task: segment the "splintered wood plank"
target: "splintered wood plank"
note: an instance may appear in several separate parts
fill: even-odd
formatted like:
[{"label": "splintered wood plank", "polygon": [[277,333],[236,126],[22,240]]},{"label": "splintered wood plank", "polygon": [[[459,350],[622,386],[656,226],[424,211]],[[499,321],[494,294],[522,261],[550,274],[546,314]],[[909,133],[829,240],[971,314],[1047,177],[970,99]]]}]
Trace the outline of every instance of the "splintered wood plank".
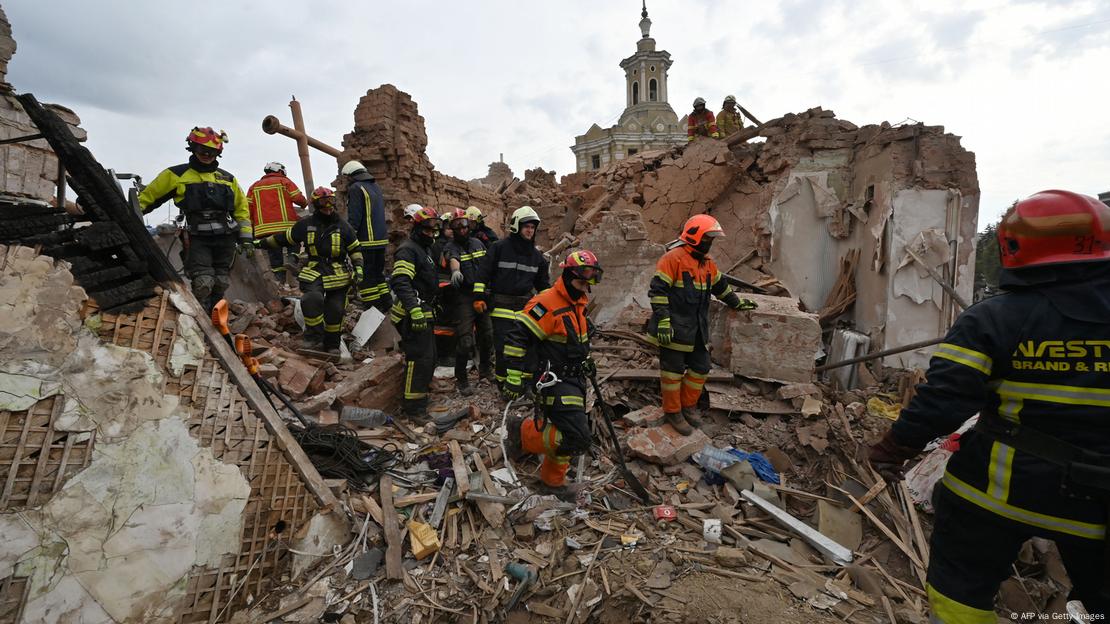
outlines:
[{"label": "splintered wood plank", "polygon": [[404,578],[404,571],[402,565],[402,554],[403,540],[399,528],[396,510],[393,503],[392,478],[387,474],[381,477],[379,489],[383,519],[383,526],[387,547],[385,560],[387,577],[392,580],[400,580]]},{"label": "splintered wood plank", "polygon": [[[505,509],[504,505],[500,503],[484,502],[478,502],[477,505],[482,515],[493,528],[501,528],[505,521]],[[480,475],[483,486],[487,494],[496,494],[497,492],[479,453],[475,452],[471,455]]]},{"label": "splintered wood plank", "polygon": [[455,439],[448,442],[448,448],[450,453],[457,491],[459,496],[464,498],[469,489],[469,473],[466,465],[466,461],[459,444]]}]

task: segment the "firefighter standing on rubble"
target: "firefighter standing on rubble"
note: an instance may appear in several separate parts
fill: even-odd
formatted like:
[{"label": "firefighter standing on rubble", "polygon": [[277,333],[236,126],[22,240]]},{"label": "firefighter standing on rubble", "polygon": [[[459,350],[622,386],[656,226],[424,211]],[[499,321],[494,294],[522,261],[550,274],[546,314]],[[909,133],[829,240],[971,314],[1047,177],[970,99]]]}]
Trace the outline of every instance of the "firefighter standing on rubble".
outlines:
[{"label": "firefighter standing on rubble", "polygon": [[388,232],[386,223],[384,197],[373,176],[360,161],[352,160],[343,165],[340,173],[348,178],[346,209],[348,221],[355,230],[361,243],[364,262],[363,276],[358,286],[358,299],[363,308],[376,307],[385,313],[390,307],[391,297],[385,275],[385,259],[388,242]]},{"label": "firefighter standing on rubble", "polygon": [[307,349],[322,348],[330,352],[338,352],[343,320],[349,287],[361,281],[363,269],[361,246],[354,229],[335,212],[335,193],[329,188],[320,187],[312,192],[311,201],[313,213],[286,230],[260,240],[258,245],[271,249],[304,246],[308,256],[308,261],[298,275],[302,295],[301,304],[305,325],[304,344]]},{"label": "firefighter standing on rubble", "polygon": [[480,241],[486,250],[499,238],[495,232],[484,222],[484,217],[480,209],[475,206],[469,206],[466,210],[466,216],[470,224],[471,236]]},{"label": "firefighter standing on rubble", "polygon": [[705,214],[698,214],[687,220],[679,237],[680,245],[665,253],[657,263],[649,288],[652,316],[649,322],[649,332],[660,347],[660,376],[662,400],[666,422],[683,435],[689,435],[702,423],[696,412],[696,406],[711,366],[708,344],[710,294],[735,310],[751,310],[757,306],[753,301],[738,297],[708,254],[715,238],[725,236],[717,219]]},{"label": "firefighter standing on rubble", "polygon": [[450,273],[450,282],[454,291],[452,301],[456,343],[455,377],[458,391],[465,396],[473,393],[468,381],[467,364],[474,347],[478,348],[479,377],[489,379],[493,377],[492,364],[492,330],[488,314],[479,314],[473,307],[474,300],[473,289],[482,260],[486,254],[485,248],[479,240],[471,235],[472,222],[467,216],[468,212],[457,209],[452,213],[450,225],[451,238],[444,247],[443,258]]},{"label": "firefighter standing on rubble", "polygon": [[1051,189],[1015,203],[997,227],[1001,261],[1000,284],[1006,292],[978,303],[959,316],[932,357],[925,382],[883,439],[870,449],[871,464],[890,481],[900,480],[903,463],[917,456],[933,438],[951,433],[977,412],[978,424],[960,438],[960,443],[934,493],[935,517],[926,587],[934,623],[994,624],[993,602],[1023,544],[1031,537],[1054,539],[1073,585],[1072,598],[1081,600],[1095,619],[1105,619],[1108,607],[1106,529],[1110,482],[1110,322],[1110,209],[1094,197]]},{"label": "firefighter standing on rubble", "polygon": [[[504,350],[506,335],[515,323],[518,311],[524,308],[534,292],[541,292],[550,286],[549,262],[535,246],[535,238],[540,222],[539,214],[529,206],[522,206],[513,212],[509,224],[509,236],[494,243],[488,249],[473,289],[475,299],[474,310],[483,315],[490,308],[496,363],[496,378],[499,384],[504,384],[506,372]],[[535,362],[532,366],[524,367],[525,375],[530,375]]]},{"label": "firefighter standing on rubble", "polygon": [[390,318],[401,335],[401,347],[405,355],[403,410],[406,417],[416,422],[427,422],[428,391],[436,363],[436,344],[433,329],[435,319],[434,307],[438,289],[436,263],[429,252],[439,229],[439,217],[432,208],[422,207],[413,214],[410,236],[396,249],[390,285],[397,298],[390,310]]},{"label": "firefighter standing on rubble", "polygon": [[740,112],[737,109],[737,101],[734,95],[727,95],[724,100],[722,105],[722,109],[717,115],[715,120],[721,137],[727,137],[743,128],[743,119]]},{"label": "firefighter standing on rubble", "polygon": [[693,101],[693,110],[687,117],[688,141],[693,141],[696,137],[703,136],[715,138],[720,138],[720,134],[716,124],[714,114],[706,108],[706,104],[704,98],[698,97]]},{"label": "firefighter standing on rubble", "polygon": [[[299,218],[294,207],[307,207],[308,200],[293,181],[287,177],[284,165],[276,161],[265,164],[263,177],[250,186],[247,192],[248,208],[253,227],[253,235],[258,239],[280,232],[284,232],[295,224]],[[268,250],[268,257],[271,270],[279,282],[283,282],[286,271],[284,260],[284,248]]]},{"label": "firefighter standing on rubble", "polygon": [[540,470],[541,481],[551,493],[562,495],[570,492],[564,482],[572,457],[589,451],[591,436],[585,408],[586,383],[596,370],[590,355],[589,341],[591,324],[586,315],[590,287],[601,282],[602,269],[595,254],[585,249],[569,253],[561,266],[563,270],[555,285],[532,298],[517,316],[506,338],[503,349],[507,366],[504,392],[510,400],[523,396],[529,372],[536,371],[539,389],[538,400],[542,409],[542,421],[535,418],[515,419],[508,424],[510,452],[515,460],[523,452],[544,455]]},{"label": "firefighter standing on rubble", "polygon": [[234,176],[218,167],[218,158],[228,140],[226,133],[217,133],[210,127],[194,127],[186,137],[187,149],[191,154],[188,162],[165,169],[141,192],[138,199],[143,214],[147,214],[172,198],[185,218],[185,228],[182,233],[184,269],[191,282],[193,294],[205,309],[211,309],[222,297],[230,285],[230,268],[237,247],[246,254],[253,253],[253,233],[245,196]]}]

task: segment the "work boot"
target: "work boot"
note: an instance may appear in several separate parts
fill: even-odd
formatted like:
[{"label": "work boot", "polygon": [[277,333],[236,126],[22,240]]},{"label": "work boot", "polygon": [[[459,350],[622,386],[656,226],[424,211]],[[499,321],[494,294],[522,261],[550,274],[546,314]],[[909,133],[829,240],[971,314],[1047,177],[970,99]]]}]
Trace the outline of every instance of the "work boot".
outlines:
[{"label": "work boot", "polygon": [[459,393],[463,396],[471,396],[475,391],[469,386],[467,366],[468,366],[468,354],[456,354],[454,370],[456,381],[456,387]]},{"label": "work boot", "polygon": [[305,331],[302,337],[302,345],[304,349],[311,350],[321,350],[324,346],[324,338],[322,329],[315,327],[308,327]]},{"label": "work boot", "polygon": [[565,502],[575,503],[579,493],[585,489],[585,483],[577,483],[565,484],[558,486],[552,486],[540,481],[536,488],[538,492],[544,495],[552,495]]},{"label": "work boot", "polygon": [[492,366],[487,363],[480,366],[478,375],[480,379],[491,381],[495,381],[495,375]]},{"label": "work boot", "polygon": [[705,421],[701,414],[700,410],[696,407],[683,407],[681,412],[684,420],[694,429],[700,429],[705,425]]},{"label": "work boot", "polygon": [[665,413],[664,415],[666,423],[671,425],[678,433],[684,436],[690,436],[694,431],[693,427],[688,423],[681,412],[676,413]]},{"label": "work boot", "polygon": [[469,385],[468,380],[462,379],[456,379],[456,388],[459,394],[463,396],[470,396],[474,394],[475,390]]}]

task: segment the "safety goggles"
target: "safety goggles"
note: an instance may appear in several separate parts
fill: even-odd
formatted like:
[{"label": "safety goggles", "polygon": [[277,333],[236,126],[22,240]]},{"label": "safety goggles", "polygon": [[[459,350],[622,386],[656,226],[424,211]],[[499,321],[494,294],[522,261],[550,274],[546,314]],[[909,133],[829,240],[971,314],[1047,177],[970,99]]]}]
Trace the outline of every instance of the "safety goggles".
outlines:
[{"label": "safety goggles", "polygon": [[592,266],[583,266],[581,267],[575,267],[572,269],[572,273],[576,278],[584,280],[591,285],[597,285],[602,280],[603,269]]},{"label": "safety goggles", "polygon": [[214,158],[218,156],[220,151],[213,148],[205,146],[197,145],[192,148],[194,152],[198,157],[200,156]]}]

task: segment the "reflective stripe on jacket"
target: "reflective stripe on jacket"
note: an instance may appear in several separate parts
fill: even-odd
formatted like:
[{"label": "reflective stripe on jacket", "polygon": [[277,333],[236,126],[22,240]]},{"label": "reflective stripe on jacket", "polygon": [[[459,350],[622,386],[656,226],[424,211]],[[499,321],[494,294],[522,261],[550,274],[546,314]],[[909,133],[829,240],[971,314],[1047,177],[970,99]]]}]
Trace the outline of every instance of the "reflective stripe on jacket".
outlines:
[{"label": "reflective stripe on jacket", "polygon": [[[189,162],[164,169],[140,194],[138,199],[143,214],[147,214],[171,199],[186,217],[191,231],[202,234],[222,234],[228,231],[226,221],[229,216],[236,223],[241,236],[251,237],[252,226],[244,193],[233,175],[219,168],[203,172],[193,168]],[[221,231],[216,231],[207,226],[224,225]]]},{"label": "reflective stripe on jacket", "polygon": [[485,253],[473,291],[476,295],[485,296],[499,295],[524,296],[547,289],[550,285],[548,261],[533,243],[514,233],[493,243]]},{"label": "reflective stripe on jacket", "polygon": [[364,247],[385,247],[388,243],[388,233],[386,224],[384,198],[380,188],[370,174],[360,174],[351,181],[347,191],[347,201],[348,221],[355,230]]},{"label": "reflective stripe on jacket", "polygon": [[254,236],[258,238],[286,230],[299,219],[293,205],[307,207],[308,201],[293,181],[279,172],[265,174],[262,178],[250,186],[246,194],[250,218],[252,222]]},{"label": "reflective stripe on jacket", "polygon": [[[518,315],[505,340],[504,351],[507,369],[524,373],[543,372],[550,363],[551,370],[564,380],[584,388],[585,381],[580,378],[565,378],[567,367],[580,365],[589,354],[589,323],[585,312],[589,297],[584,292],[575,300],[571,299],[561,276],[552,287],[534,296]],[[537,371],[524,370],[526,357],[531,350],[537,353],[539,367]]]},{"label": "reflective stripe on jacket", "polygon": [[693,249],[687,245],[682,245],[665,253],[657,262],[656,271],[649,285],[649,298],[653,313],[649,326],[649,334],[655,335],[658,321],[670,317],[674,340],[665,348],[682,351],[692,351],[699,332],[704,342],[708,342],[708,313],[711,294],[719,299],[727,298],[732,291],[712,259],[699,260],[693,256]]},{"label": "reflective stripe on jacket", "polygon": [[692,140],[696,136],[710,136],[714,138],[719,138],[720,134],[717,126],[715,122],[714,114],[706,108],[701,115],[692,112],[688,116],[688,140]]},{"label": "reflective stripe on jacket", "polygon": [[[907,447],[922,448],[933,439],[952,432],[977,411],[984,422],[1004,424],[1047,435],[1096,453],[1110,454],[1110,348],[1110,307],[1093,294],[1080,304],[1071,305],[1049,289],[1014,291],[972,305],[959,317],[931,359],[927,379],[893,427],[894,439]],[[972,429],[961,437],[959,450],[950,460],[941,483],[964,501],[1014,521],[1083,538],[1101,539],[1105,536],[1106,506],[1102,500],[1072,496],[1081,492],[1062,490],[1067,480],[1063,468],[994,440],[991,436]],[[1076,287],[1095,289],[1110,289],[1108,279]]]},{"label": "reflective stripe on jacket", "polygon": [[438,289],[436,264],[433,260],[428,248],[414,239],[415,232],[400,245],[394,255],[393,268],[389,283],[396,300],[390,312],[391,321],[398,323],[419,306],[430,319],[433,313],[433,305]]},{"label": "reflective stripe on jacket", "polygon": [[716,122],[721,137],[726,137],[743,128],[743,120],[740,112],[736,110],[730,111],[723,109],[716,115]]},{"label": "reflective stripe on jacket", "polygon": [[348,266],[347,258],[353,263],[361,265],[362,259],[359,242],[353,230],[348,224],[337,217],[329,220],[322,220],[316,214],[312,214],[283,231],[264,239],[264,245],[270,248],[304,245],[309,259],[298,275],[300,281],[311,283],[321,279],[325,290],[334,290],[348,287],[354,280],[354,273]]}]

